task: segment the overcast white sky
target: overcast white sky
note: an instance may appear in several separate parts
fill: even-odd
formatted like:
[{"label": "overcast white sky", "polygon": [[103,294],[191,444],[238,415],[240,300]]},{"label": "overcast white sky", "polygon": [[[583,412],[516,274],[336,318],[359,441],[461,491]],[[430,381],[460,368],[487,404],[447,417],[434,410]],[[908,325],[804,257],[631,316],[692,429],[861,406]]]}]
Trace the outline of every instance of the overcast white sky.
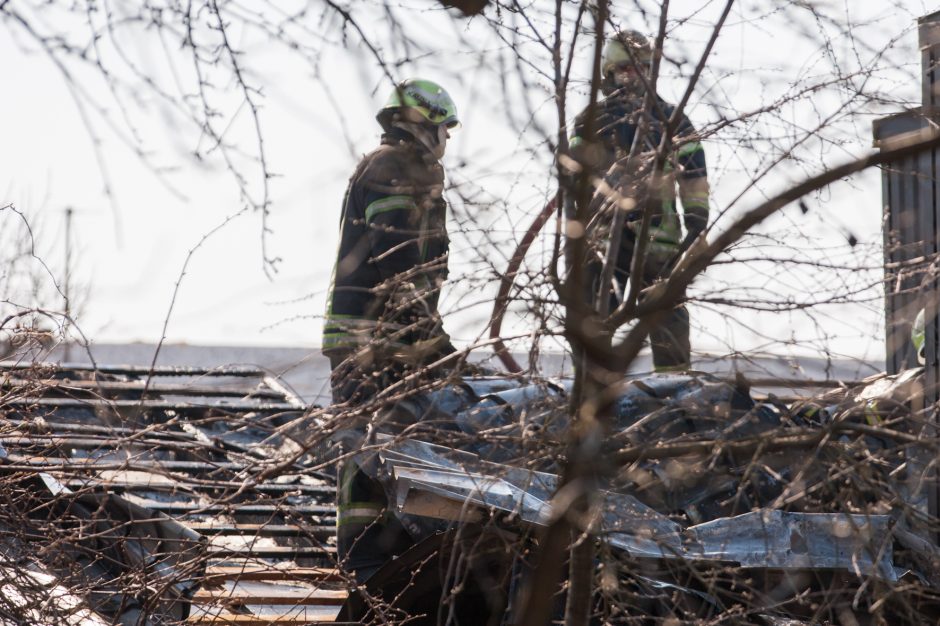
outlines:
[{"label": "overcast white sky", "polygon": [[[58,281],[64,279],[64,211],[73,206],[74,276],[79,324],[88,337],[104,342],[159,340],[174,287],[188,253],[206,234],[242,208],[237,188],[219,163],[188,157],[201,140],[143,91],[129,111],[122,111],[91,72],[75,74],[107,115],[91,114],[91,132],[59,70],[9,18],[0,29],[0,83],[6,87],[0,105],[0,206],[10,203],[27,215],[34,229],[38,252]],[[384,86],[374,93],[381,76],[350,32],[348,48],[323,46],[320,53],[319,80],[312,79],[312,67],[260,38],[246,35],[241,42],[252,69],[251,77],[264,87],[262,115],[266,151],[273,171],[270,251],[283,260],[272,280],[263,273],[258,214],[242,213],[206,240],[193,255],[166,331],[169,341],[205,344],[316,346],[335,247],[342,193],[358,158],[377,144],[379,129],[372,116],[387,94]],[[443,41],[441,55],[418,56],[401,75],[423,75],[443,82],[459,104],[463,125],[444,160],[458,180],[476,185],[519,210],[507,218],[491,217],[495,233],[511,224],[526,224],[551,185],[545,162],[530,159],[524,148],[539,141],[533,130],[521,133],[504,122],[506,105],[490,68],[479,67],[501,43],[482,20],[455,23],[447,13],[434,9],[414,17],[430,41]],[[697,93],[692,101],[725,98],[744,110],[768,101],[791,79],[806,79],[828,68],[800,28],[767,20],[750,22],[750,6],[742,4],[713,54],[726,73],[705,78],[711,93]],[[908,77],[918,64],[914,19],[940,7],[938,2],[910,1],[890,10],[877,3],[836,2],[818,3],[859,23],[878,20],[857,31],[876,50],[895,38],[894,54],[906,53],[909,66],[881,75],[899,99],[917,100],[920,87]],[[879,241],[881,195],[878,174],[870,173],[833,189],[827,204],[800,224],[823,239],[842,240],[850,229],[869,249]],[[764,330],[786,337],[790,316],[752,318],[757,331],[747,337],[704,307],[692,312],[699,323],[692,340],[697,347],[717,350],[762,347]],[[729,206],[745,186],[743,175],[756,163],[732,145],[731,137],[706,144],[717,209]],[[855,329],[836,352],[880,356],[880,321],[871,305],[840,310]],[[469,311],[467,294],[447,293],[448,326],[459,339],[472,340],[484,331],[486,290],[477,290]],[[818,160],[797,162],[788,172],[815,172],[825,163],[838,163],[871,145],[869,121],[859,116],[854,126],[855,144],[818,149]],[[825,114],[829,95],[810,93],[784,112],[796,127]],[[142,67],[164,80],[169,76],[156,38],[141,37],[135,49]],[[553,113],[548,93],[534,85],[528,96],[539,109],[537,117],[550,125]],[[385,27],[371,2],[350,5],[371,29]],[[718,7],[680,2],[676,11],[705,21]],[[697,126],[715,120],[715,111],[702,105],[689,110]],[[134,154],[141,145],[155,165],[165,169],[166,184]],[[789,181],[778,177],[747,193],[749,198],[784,187]],[[125,112],[136,135],[129,144],[108,128],[110,122],[128,135]],[[833,55],[853,57],[851,42],[835,39]],[[470,258],[474,243],[456,240],[456,256]],[[45,307],[61,307],[46,285],[39,289]],[[21,289],[3,296],[19,304],[30,304],[30,296]],[[9,240],[16,220],[6,211],[1,239]],[[898,65],[898,59],[866,59],[863,50],[856,62]],[[785,215],[770,232],[784,232],[796,218]],[[415,0],[401,4],[410,9],[433,8],[434,2]],[[668,100],[678,96],[672,82],[662,90]],[[576,65],[583,74],[589,60],[586,52]],[[41,277],[45,270],[33,262],[29,273]],[[93,135],[100,144],[101,162],[93,148]],[[687,41],[693,52],[701,42]]]}]

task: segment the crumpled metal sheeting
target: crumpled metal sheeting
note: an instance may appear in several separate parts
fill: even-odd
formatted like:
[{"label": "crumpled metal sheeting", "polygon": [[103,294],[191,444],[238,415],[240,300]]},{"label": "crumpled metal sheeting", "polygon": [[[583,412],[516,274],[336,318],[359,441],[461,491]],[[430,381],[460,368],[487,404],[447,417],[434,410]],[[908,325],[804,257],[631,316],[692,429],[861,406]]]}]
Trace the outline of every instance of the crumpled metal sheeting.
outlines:
[{"label": "crumpled metal sheeting", "polygon": [[690,435],[732,438],[757,434],[780,426],[779,418],[770,407],[756,403],[745,391],[705,373],[656,373],[651,375],[625,381],[613,406],[614,418],[613,433],[636,446],[654,437],[661,440],[680,440]]},{"label": "crumpled metal sheeting", "polygon": [[[485,458],[501,462],[511,462],[525,456],[525,443],[537,439],[542,442],[560,441],[569,421],[565,405],[572,386],[571,380],[552,380],[537,382],[506,378],[462,378],[458,382],[401,400],[388,410],[372,417],[374,430],[387,433],[403,432],[407,428],[421,433],[418,438],[438,440],[445,436],[455,440],[464,437],[463,445]],[[614,406],[614,433],[636,444],[653,436],[671,438],[706,432],[730,437],[751,434],[779,426],[778,416],[765,415],[745,392],[704,373],[680,374],[663,373],[626,381]],[[360,441],[349,431],[332,435],[332,442],[342,442],[344,450],[356,450]],[[360,432],[366,431],[364,422],[353,427]]]},{"label": "crumpled metal sheeting", "polygon": [[[873,381],[864,387],[855,395],[854,402],[859,403],[875,400],[875,401],[894,398],[901,400],[908,400],[916,393],[923,394],[922,381],[924,371],[922,367],[905,370],[894,376],[886,376]],[[915,390],[919,384],[920,388]]]},{"label": "crumpled metal sheeting", "polygon": [[[427,427],[429,439],[445,432],[462,433],[472,438],[464,444],[485,458],[500,462],[512,462],[526,455],[524,443],[537,438],[543,442],[560,441],[569,421],[566,404],[572,385],[572,380],[525,381],[520,379],[483,379],[465,378],[454,384],[448,384],[425,394],[419,394],[397,403],[389,418],[378,426],[385,432],[402,431],[395,423]],[[705,373],[659,373],[624,381],[613,406],[613,441],[624,440],[637,444],[652,438],[675,439],[695,434],[729,438],[756,434],[780,426],[779,416],[766,406],[756,404],[747,392]]]},{"label": "crumpled metal sheeting", "polygon": [[811,626],[811,622],[789,618],[790,617],[783,617],[771,615],[759,615],[757,616],[765,626]]},{"label": "crumpled metal sheeting", "polygon": [[487,472],[487,475],[502,478],[523,489],[528,493],[543,501],[548,501],[556,489],[557,475],[486,461],[475,454],[421,441],[377,435],[376,443],[381,445],[380,456],[387,465],[423,467],[444,468],[464,473],[471,472]]},{"label": "crumpled metal sheeting", "polygon": [[[497,399],[500,406],[507,406],[510,402],[503,395],[510,399],[516,398],[522,400],[521,406],[538,397],[534,387],[544,394],[545,387],[541,385],[534,385],[519,379],[498,377],[494,378],[463,378],[454,383],[449,383],[424,393],[410,396],[395,403],[394,410],[408,421],[415,423],[438,423],[444,421],[456,429],[455,416],[471,408],[485,399]],[[525,393],[525,388],[533,388],[533,392]]]},{"label": "crumpled metal sheeting", "polygon": [[602,522],[596,534],[603,534],[605,540],[611,545],[625,550],[633,556],[661,557],[670,558],[683,551],[681,526],[630,495],[607,491],[603,491],[602,514]]},{"label": "crumpled metal sheeting", "polygon": [[524,521],[539,524],[544,523],[543,517],[549,513],[549,508],[546,503],[502,479],[483,475],[444,470],[424,469],[412,467],[398,467],[393,464],[392,471],[397,490],[397,503],[400,510],[405,508],[410,492],[417,491],[433,494],[467,507],[480,507],[486,509],[497,509],[517,516]]},{"label": "crumpled metal sheeting", "polygon": [[672,591],[678,591],[682,593],[696,596],[707,602],[713,606],[720,606],[720,602],[715,596],[690,587],[675,584],[651,578],[636,573],[632,573],[633,578],[652,588],[656,589]]},{"label": "crumpled metal sheeting", "polygon": [[875,515],[784,512],[779,510],[760,510],[729,518],[722,518],[687,528],[684,535],[691,540],[686,547],[686,552],[697,558],[721,561],[734,561],[745,567],[760,567],[790,569],[844,569],[862,577],[873,575],[891,581],[898,580],[898,574],[892,564],[893,553],[890,529],[891,519],[886,515]]},{"label": "crumpled metal sheeting", "polygon": [[[471,516],[465,509],[469,506],[510,514],[529,524],[546,525],[551,517],[550,499],[557,485],[557,476],[484,461],[475,455],[458,451],[451,451],[445,447],[407,439],[393,440],[389,438],[380,454],[394,483],[395,500],[400,510],[406,508],[412,492],[424,492],[450,501],[457,506],[448,507],[442,504],[438,507],[442,514],[461,512],[455,521],[466,520]],[[596,531],[604,535],[611,544],[626,550],[635,556],[668,557],[681,550],[680,526],[630,495],[605,491],[596,511],[600,518]]]},{"label": "crumpled metal sheeting", "polygon": [[[787,512],[776,510],[763,510],[704,523],[686,529],[629,495],[604,491],[600,511],[601,521],[593,531],[611,545],[624,550],[632,556],[643,557],[733,562],[747,568],[812,569],[841,569],[862,577],[874,576],[891,581],[899,579],[892,562],[890,518],[884,515],[861,515]],[[470,519],[469,508],[508,513],[529,524],[546,526],[552,513],[550,499],[558,480],[556,476],[483,461],[474,455],[412,440],[389,438],[381,455],[395,488],[395,502],[404,509],[415,492],[429,494],[451,503],[449,508],[442,503],[439,510],[457,521]]]},{"label": "crumpled metal sheeting", "polygon": [[429,392],[411,397],[398,403],[379,427],[383,432],[397,432],[396,423],[423,429],[428,433],[426,438],[437,438],[445,432],[453,439],[463,439],[463,445],[491,460],[508,462],[519,459],[524,452],[516,443],[537,436],[559,437],[568,424],[567,414],[559,409],[564,407],[570,382],[545,381],[537,383],[505,378],[481,379],[465,378],[456,384],[449,384]]},{"label": "crumpled metal sheeting", "polygon": [[563,404],[571,385],[570,381],[557,384],[550,382],[542,384],[532,384],[501,391],[489,393],[480,397],[479,401],[470,407],[456,414],[455,420],[460,428],[465,432],[473,434],[482,432],[488,429],[509,426],[515,427],[521,430],[527,423],[534,423],[556,432],[563,429],[568,419],[552,420],[552,413]]},{"label": "crumpled metal sheeting", "polygon": [[477,398],[481,398],[487,395],[521,387],[530,384],[525,379],[519,378],[513,378],[502,376],[494,376],[496,377],[466,378],[462,378],[462,386],[472,391]]}]

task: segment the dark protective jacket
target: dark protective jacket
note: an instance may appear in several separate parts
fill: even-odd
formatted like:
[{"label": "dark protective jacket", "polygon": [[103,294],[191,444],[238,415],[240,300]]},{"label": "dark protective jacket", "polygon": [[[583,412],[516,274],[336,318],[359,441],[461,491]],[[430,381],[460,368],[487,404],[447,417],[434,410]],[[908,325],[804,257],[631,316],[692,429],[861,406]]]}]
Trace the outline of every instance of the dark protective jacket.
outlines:
[{"label": "dark protective jacket", "polygon": [[[673,143],[676,147],[664,166],[666,180],[662,187],[662,214],[654,216],[652,220],[650,254],[666,259],[674,257],[682,241],[676,205],[676,185],[678,181],[687,232],[696,235],[706,227],[708,214],[707,189],[683,189],[683,182],[706,178],[707,174],[704,150],[690,121],[683,115],[674,134]],[[601,151],[591,151],[590,163],[600,175],[608,171],[612,164],[630,153],[642,114],[642,97],[626,97],[616,92],[597,102],[595,129]],[[648,129],[639,148],[639,155],[654,153],[662,137],[664,123],[672,116],[676,108],[657,97],[650,115]],[[570,148],[575,154],[587,152],[586,136],[587,109],[576,117]],[[626,226],[633,231],[638,225],[641,214],[638,210],[627,216]],[[608,180],[612,187],[617,187],[618,180]]]},{"label": "dark protective jacket", "polygon": [[392,356],[421,344],[451,344],[443,330],[437,308],[440,287],[446,277],[449,240],[446,229],[446,204],[443,197],[444,175],[442,166],[421,146],[404,133],[394,130],[382,137],[382,145],[362,159],[350,180],[343,202],[340,242],[327,307],[322,346],[325,353],[353,350],[369,345]]}]

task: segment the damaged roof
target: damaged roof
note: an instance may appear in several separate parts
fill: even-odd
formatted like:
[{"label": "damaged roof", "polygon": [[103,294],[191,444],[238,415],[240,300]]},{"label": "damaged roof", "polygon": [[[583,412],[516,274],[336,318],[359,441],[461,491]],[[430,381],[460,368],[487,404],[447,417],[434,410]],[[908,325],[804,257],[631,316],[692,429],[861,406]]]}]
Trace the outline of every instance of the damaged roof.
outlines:
[{"label": "damaged roof", "polygon": [[33,612],[36,623],[78,623],[96,613],[104,623],[153,624],[182,619],[191,624],[301,624],[333,621],[347,594],[335,566],[335,486],[330,474],[303,465],[298,446],[279,432],[280,427],[301,415],[306,407],[261,369],[248,367],[211,368],[106,366],[61,368],[48,365],[6,363],[1,366],[5,418],[0,424],[3,475],[9,504],[4,520],[7,549],[28,566],[38,580],[50,580],[67,592],[49,607],[49,591],[25,595],[19,603]]},{"label": "damaged roof", "polygon": [[[441,531],[475,523],[530,541],[549,520],[558,478],[548,454],[533,460],[524,442],[561,442],[568,382],[499,378],[463,379],[397,403],[394,418],[378,422],[366,447],[361,433],[331,429],[327,413],[315,413],[259,368],[87,367],[6,363],[1,366],[5,418],[0,424],[4,509],[0,586],[6,593],[0,615],[27,614],[34,623],[219,624],[288,624],[337,623],[351,580],[336,568],[334,482],[325,448],[308,447],[311,426],[331,433],[321,444],[379,460],[364,463],[384,485],[397,514],[416,538],[418,553],[388,568],[413,577],[430,550],[445,551]],[[772,449],[758,468],[745,458],[772,436],[808,436],[799,446],[823,451],[816,433],[823,433],[847,455],[865,456],[900,485],[920,467],[915,453],[898,462],[892,437],[915,451],[916,435],[898,428],[892,396],[911,398],[917,372],[894,378],[878,378],[853,391],[842,387],[786,407],[768,396],[755,403],[746,386],[705,375],[651,376],[625,382],[616,401],[617,428],[607,444],[624,466],[618,482],[602,489],[593,517],[583,526],[627,563],[648,560],[697,568],[721,566],[744,572],[826,572],[877,585],[919,584],[925,602],[936,608],[937,547],[894,509],[828,503],[824,497],[796,499],[786,490],[793,480],[818,480],[811,462],[800,464]],[[620,573],[622,587],[655,598],[663,591],[696,598],[700,612],[727,606],[723,591],[679,582],[668,568],[659,574]],[[768,623],[809,624],[784,603],[753,615]],[[909,511],[924,511],[920,492],[906,491]],[[424,421],[447,435],[438,439],[413,426]],[[870,418],[887,425],[875,440]]]}]

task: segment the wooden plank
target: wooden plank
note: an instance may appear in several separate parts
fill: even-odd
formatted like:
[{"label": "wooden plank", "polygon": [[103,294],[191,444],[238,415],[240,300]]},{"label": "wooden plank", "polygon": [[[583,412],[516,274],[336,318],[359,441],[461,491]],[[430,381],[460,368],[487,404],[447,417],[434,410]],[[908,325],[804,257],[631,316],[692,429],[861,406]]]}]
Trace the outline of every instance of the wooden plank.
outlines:
[{"label": "wooden plank", "polygon": [[[862,384],[862,381],[851,380],[847,381],[843,381],[831,379],[808,379],[777,377],[745,377],[744,379],[751,387],[795,388],[832,388],[853,387]],[[722,380],[732,385],[736,384],[737,379],[730,377]]]},{"label": "wooden plank", "polygon": [[53,473],[54,477],[58,479],[72,490],[95,489],[104,489],[118,493],[130,489],[163,490],[177,490],[188,489],[184,483],[166,475],[152,472],[126,471],[119,471],[114,478],[106,474],[102,476],[90,476],[77,478],[64,476],[58,473]]},{"label": "wooden plank", "polygon": [[336,549],[330,546],[304,546],[300,547],[288,546],[244,546],[236,547],[211,545],[206,547],[206,553],[209,558],[248,558],[252,557],[259,558],[327,558],[335,555]]},{"label": "wooden plank", "polygon": [[104,394],[114,393],[140,395],[146,388],[147,394],[166,395],[243,398],[248,397],[284,400],[284,394],[268,388],[200,385],[153,383],[147,385],[144,380],[117,381],[74,380],[57,378],[37,379],[3,378],[0,382],[1,387],[15,389],[30,394],[36,389],[46,398],[53,392],[68,392],[85,394],[97,392]]},{"label": "wooden plank", "polygon": [[151,375],[156,376],[202,376],[225,377],[262,377],[266,375],[266,370],[257,367],[245,366],[200,367],[159,365],[154,367],[129,365],[102,365],[94,366],[84,363],[66,363],[58,364],[15,361],[0,361],[0,370],[67,373],[71,371],[77,372],[143,376]]},{"label": "wooden plank", "polygon": [[[268,464],[262,463],[249,467],[242,463],[171,461],[120,461],[112,459],[71,459],[51,457],[36,457],[21,454],[9,456],[6,464],[0,464],[0,473],[48,471],[74,489],[97,487],[123,492],[132,497],[141,497],[133,492],[140,489],[164,490],[175,486],[201,491],[242,489],[243,482],[229,481],[195,480],[188,476],[160,470],[183,470],[195,474],[208,475],[215,472],[232,472],[263,471]],[[329,485],[261,483],[249,487],[247,492],[271,495],[269,504],[198,505],[192,502],[164,502],[141,498],[140,505],[170,513],[220,513],[265,515],[280,512],[331,516],[335,509],[332,503],[335,488]],[[276,497],[297,494],[315,498],[324,504],[310,505],[293,505],[280,502]],[[106,474],[102,477],[68,476],[68,472],[82,472],[99,471]],[[107,472],[123,473],[120,478],[112,478]]]},{"label": "wooden plank", "polygon": [[322,582],[341,582],[346,580],[338,569],[326,567],[293,567],[285,563],[266,565],[255,562],[247,563],[236,565],[217,565],[207,567],[205,575],[201,580],[205,580],[209,584],[233,579],[244,580],[257,580],[280,581],[303,580]]},{"label": "wooden plank", "polygon": [[239,503],[223,504],[214,503],[210,504],[201,504],[197,502],[163,502],[141,498],[129,494],[132,500],[144,507],[170,514],[211,514],[226,513],[232,515],[302,515],[335,516],[335,505],[293,505],[285,503],[281,504],[243,504]]},{"label": "wooden plank", "polygon": [[222,452],[209,445],[194,441],[172,441],[146,438],[138,438],[131,436],[127,438],[99,436],[39,435],[22,436],[3,436],[0,440],[3,446],[16,447],[48,447],[90,449],[140,448],[155,449],[200,450]]},{"label": "wooden plank", "polygon": [[191,624],[211,624],[215,626],[227,625],[236,626],[302,626],[306,624],[327,623],[334,623],[341,607],[333,605],[323,606],[277,607],[267,607],[259,605],[243,607],[253,614],[234,613],[223,608],[198,605],[193,605],[191,614],[186,623]]},{"label": "wooden plank", "polygon": [[262,412],[266,413],[303,411],[303,407],[299,407],[287,402],[253,402],[241,400],[237,401],[195,402],[176,402],[161,400],[127,400],[117,399],[113,400],[89,398],[85,399],[63,398],[13,398],[4,400],[5,406],[16,407],[83,408],[92,410],[97,409],[101,410],[116,409],[128,411],[135,410],[170,410],[183,413],[212,410],[231,412]]},{"label": "wooden plank", "polygon": [[[253,492],[277,495],[295,495],[323,496],[332,499],[336,489],[324,486],[267,483],[251,484],[246,488],[245,484],[231,481],[191,481],[183,477],[169,477],[164,474],[129,470],[119,472],[121,476],[111,475],[66,478],[64,482],[71,488],[81,488],[99,486],[118,492],[165,487],[171,485],[178,487],[208,491],[217,490],[234,491],[245,488],[249,492]],[[111,469],[104,472],[116,473]]]},{"label": "wooden plank", "polygon": [[813,397],[812,395],[807,395],[801,396],[793,395],[765,394],[751,391],[751,398],[756,402],[767,402],[772,395],[774,400],[788,405],[800,401],[804,401]]},{"label": "wooden plank", "polygon": [[202,475],[218,471],[243,472],[279,466],[276,461],[260,461],[251,464],[223,461],[209,461],[146,460],[141,459],[117,460],[113,458],[76,458],[44,457],[32,455],[19,455],[14,453],[7,456],[8,463],[0,466],[0,470],[13,464],[23,466],[29,469],[40,469],[60,470],[64,469],[89,470],[156,470],[190,472]]},{"label": "wooden plank", "polygon": [[16,432],[26,435],[32,434],[59,435],[66,433],[86,433],[104,435],[111,437],[128,436],[140,436],[144,435],[155,438],[165,438],[172,441],[180,440],[196,441],[193,435],[178,428],[164,425],[156,428],[148,424],[141,428],[122,427],[108,424],[68,421],[56,421],[54,416],[48,416],[45,420],[46,424],[45,428],[39,428],[34,420],[26,420],[10,419],[5,422],[14,428]]},{"label": "wooden plank", "polygon": [[335,526],[325,525],[307,525],[257,524],[231,524],[215,522],[187,522],[186,526],[198,532],[208,535],[244,535],[264,537],[299,537],[310,536],[320,539],[324,539],[335,534]]},{"label": "wooden plank", "polygon": [[223,606],[234,604],[290,605],[294,606],[307,605],[342,605],[349,595],[345,589],[326,589],[302,583],[252,581],[240,580],[226,580],[221,586],[200,588],[193,597],[193,602],[204,604],[213,604]]}]

